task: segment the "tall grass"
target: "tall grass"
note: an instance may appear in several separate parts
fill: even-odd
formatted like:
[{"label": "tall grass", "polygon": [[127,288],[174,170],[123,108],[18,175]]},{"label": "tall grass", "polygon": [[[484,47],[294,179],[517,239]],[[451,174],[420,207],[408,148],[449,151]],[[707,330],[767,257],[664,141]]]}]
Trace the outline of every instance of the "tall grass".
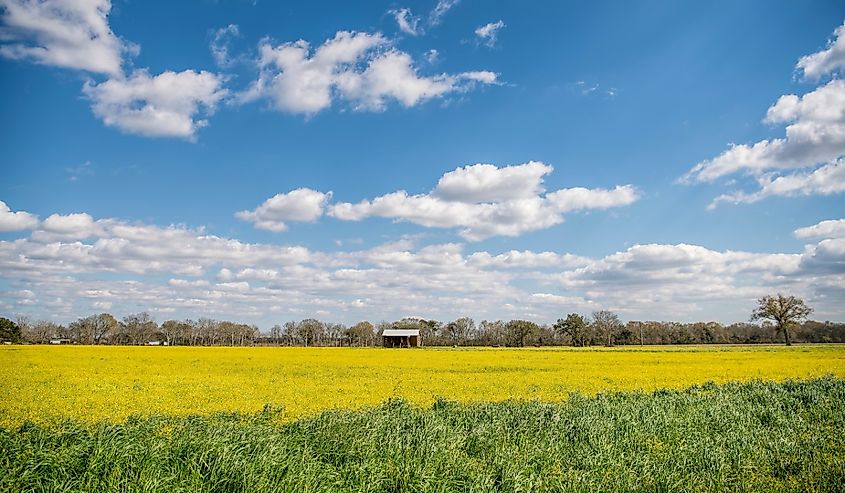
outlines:
[{"label": "tall grass", "polygon": [[74,421],[0,429],[0,491],[263,491],[363,491],[367,492],[456,491],[845,491],[845,380],[829,377],[810,381],[760,382],[699,386],[684,390],[578,396],[562,403],[522,402],[463,404],[440,400],[429,408],[419,408],[397,399],[360,411],[331,411],[285,424],[278,419],[282,410],[269,407],[257,415],[219,414],[208,416],[131,418],[123,423],[90,425]]}]

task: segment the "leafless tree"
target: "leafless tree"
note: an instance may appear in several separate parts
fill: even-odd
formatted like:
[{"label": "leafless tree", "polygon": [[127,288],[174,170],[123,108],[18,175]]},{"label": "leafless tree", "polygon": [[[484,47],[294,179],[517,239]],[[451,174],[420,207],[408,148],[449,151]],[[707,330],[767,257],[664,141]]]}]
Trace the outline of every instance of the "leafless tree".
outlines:
[{"label": "leafless tree", "polygon": [[593,312],[593,319],[592,324],[598,336],[604,341],[605,341],[607,346],[612,346],[614,336],[623,326],[617,315],[611,311],[603,310]]}]

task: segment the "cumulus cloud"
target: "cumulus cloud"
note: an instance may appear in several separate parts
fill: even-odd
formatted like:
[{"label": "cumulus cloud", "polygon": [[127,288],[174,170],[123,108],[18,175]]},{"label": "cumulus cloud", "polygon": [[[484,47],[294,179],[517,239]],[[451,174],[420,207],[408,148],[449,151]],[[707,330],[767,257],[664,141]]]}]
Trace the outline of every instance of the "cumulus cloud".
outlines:
[{"label": "cumulus cloud", "polygon": [[779,175],[772,173],[763,174],[756,179],[761,189],[753,193],[738,192],[723,194],[715,198],[708,207],[709,210],[715,209],[719,204],[725,202],[735,204],[757,202],[767,197],[776,196],[790,197],[816,195],[830,195],[845,192],[845,162],[842,158],[831,164],[827,164],[808,172],[798,172],[786,175]]},{"label": "cumulus cloud", "polygon": [[563,222],[565,213],[577,210],[598,209],[628,205],[637,200],[638,192],[633,186],[628,185],[607,189],[570,188],[544,193],[542,177],[552,171],[553,167],[537,162],[530,162],[520,165],[499,168],[489,164],[478,164],[457,169],[442,176],[434,190],[427,194],[410,195],[403,190],[355,203],[338,203],[329,207],[329,215],[339,219],[355,221],[374,216],[406,221],[428,227],[459,228],[458,234],[467,240],[476,241],[495,236],[516,236],[526,232],[547,228]]},{"label": "cumulus cloud", "polygon": [[492,22],[476,28],[474,32],[479,42],[484,44],[489,47],[495,46],[498,38],[498,34],[501,29],[505,27],[505,23],[501,20],[494,23]]},{"label": "cumulus cloud", "polygon": [[325,193],[306,188],[300,188],[287,193],[280,193],[270,198],[253,210],[247,210],[236,213],[237,218],[253,223],[256,228],[277,232],[287,231],[287,221],[311,222],[317,220],[323,213],[325,207],[331,196],[331,192]]},{"label": "cumulus cloud", "polygon": [[17,211],[13,212],[5,202],[0,201],[0,232],[7,232],[16,231],[34,228],[38,223],[37,216],[24,211]]},{"label": "cumulus cloud", "polygon": [[479,164],[462,167],[446,173],[441,177],[431,195],[447,201],[468,202],[495,202],[513,199],[533,197],[543,192],[543,177],[553,171],[553,167],[544,163],[532,161],[518,166],[508,166],[500,168],[491,164]]},{"label": "cumulus cloud", "polygon": [[571,254],[561,254],[549,251],[540,252],[511,250],[493,256],[489,252],[483,251],[476,252],[466,257],[469,264],[485,268],[493,267],[498,268],[521,269],[567,269],[584,266],[591,262],[588,258]]},{"label": "cumulus cloud", "polygon": [[814,284],[822,277],[835,285],[843,283],[837,266],[811,272],[806,263],[808,256],[814,256],[813,251],[802,254],[784,253],[759,253],[732,251],[716,251],[699,245],[679,244],[648,244],[633,246],[623,251],[590,261],[587,265],[551,276],[566,291],[584,293],[585,298],[596,301],[617,311],[633,313],[639,312],[642,306],[656,307],[670,319],[680,318],[682,313],[694,313],[708,306],[717,311],[731,305],[741,298],[748,307],[752,305],[754,299],[780,289],[811,297],[826,290]]},{"label": "cumulus cloud", "polygon": [[28,239],[0,243],[4,258],[0,263],[0,272],[10,276],[36,272],[40,274],[61,274],[95,272],[118,272],[142,274],[159,273],[199,276],[213,266],[224,265],[248,266],[271,262],[281,265],[306,261],[311,255],[307,249],[300,247],[284,247],[246,243],[206,234],[203,230],[174,226],[162,227],[140,224],[133,224],[110,218],[96,220],[86,213],[63,215],[52,215]]},{"label": "cumulus cloud", "polygon": [[[790,94],[782,96],[769,108],[763,122],[772,125],[785,125],[785,137],[766,139],[755,143],[734,145],[717,157],[697,163],[679,180],[684,183],[699,182],[712,182],[730,175],[740,173],[754,177],[760,188],[751,192],[742,190],[720,195],[709,205],[710,210],[720,203],[752,203],[770,196],[828,195],[845,191],[845,181],[842,170],[842,159],[845,154],[845,81],[836,78],[803,95]],[[827,50],[800,58],[798,65],[809,79],[840,68],[844,43],[842,39],[843,27],[837,28],[837,36]]]},{"label": "cumulus cloud", "polygon": [[53,214],[51,215],[41,223],[34,236],[43,238],[82,239],[92,236],[99,231],[99,225],[94,221],[93,217],[86,213],[72,213],[67,215]]},{"label": "cumulus cloud", "polygon": [[337,86],[341,96],[350,101],[354,109],[359,110],[382,111],[390,101],[394,100],[406,107],[411,107],[425,101],[452,93],[470,91],[477,83],[486,84],[496,84],[497,74],[487,71],[474,71],[455,74],[442,74],[425,77],[418,74],[410,55],[397,50],[391,50],[369,61],[368,67],[362,72],[348,71],[338,75]]},{"label": "cumulus cloud", "polygon": [[[315,316],[343,321],[399,317],[412,313],[445,321],[464,315],[490,319],[531,317],[547,323],[571,311],[588,311],[601,308],[617,311],[625,318],[643,317],[674,320],[700,319],[714,314],[723,321],[744,320],[757,297],[779,290],[802,296],[825,317],[845,316],[839,300],[845,285],[845,238],[826,238],[795,253],[763,253],[715,250],[696,244],[644,244],[596,258],[549,251],[512,250],[503,252],[469,251],[461,243],[419,244],[417,240],[405,239],[365,249],[333,252],[239,241],[210,235],[201,229],[128,223],[118,219],[92,219],[94,235],[79,240],[79,224],[89,224],[87,214],[56,216],[49,229],[58,236],[0,241],[0,273],[14,287],[0,294],[5,311],[40,316],[56,315],[61,323],[86,314],[94,300],[108,302],[117,314],[137,311],[139,307],[174,317],[210,316],[258,322],[266,328],[285,319]],[[805,237],[831,237],[827,221],[806,228]]]},{"label": "cumulus cloud", "polygon": [[243,102],[267,97],[276,109],[293,113],[314,114],[331,106],[336,98],[346,100],[356,110],[381,111],[393,100],[407,107],[452,93],[469,91],[478,84],[494,84],[498,76],[492,72],[480,71],[424,76],[419,75],[411,56],[390,46],[390,41],[381,34],[340,31],[334,37],[312,51],[310,44],[303,40],[274,46],[266,39],[260,43],[258,66],[260,73],[258,79],[238,98]]},{"label": "cumulus cloud", "polygon": [[714,159],[699,163],[688,172],[684,179],[688,181],[710,182],[727,175],[742,171],[757,173],[767,170],[808,167],[833,160],[845,154],[845,80],[834,80],[800,97],[793,95],[782,96],[768,111],[765,119],[767,123],[786,123],[786,137],[761,141],[751,145],[736,145]]},{"label": "cumulus cloud", "polygon": [[840,219],[836,220],[825,220],[813,225],[797,229],[793,232],[795,237],[801,239],[818,239],[845,238],[845,219]]},{"label": "cumulus cloud", "polygon": [[[107,124],[128,133],[154,137],[179,137],[193,140],[198,129],[208,124],[200,115],[210,115],[227,93],[222,76],[204,71],[187,70],[180,72],[166,71],[153,77],[146,69],[127,74],[122,69],[124,52],[137,53],[139,47],[116,38],[107,21],[112,4],[107,0],[46,0],[42,1],[0,0],[4,25],[0,30],[0,55],[61,67],[76,69],[108,76],[104,82],[89,80],[83,87],[83,92],[91,102],[93,112]],[[224,37],[237,35],[237,26],[231,25],[216,33],[211,47],[219,62],[227,57]]]},{"label": "cumulus cloud", "polygon": [[106,125],[116,127],[123,131],[153,137],[177,137],[193,139],[197,130],[207,125],[207,121],[199,116],[212,114],[221,100],[228,94],[223,85],[224,79],[216,74],[204,71],[187,70],[180,72],[166,71],[153,77],[146,70],[139,70],[126,78],[114,78],[98,84],[88,82],[82,89],[92,104],[92,110]]},{"label": "cumulus cloud", "polygon": [[798,62],[796,68],[803,73],[806,78],[813,79],[817,79],[825,75],[845,69],[845,23],[836,29],[834,33],[834,37],[828,44],[827,49],[802,57]]},{"label": "cumulus cloud", "polygon": [[39,1],[17,0],[0,0],[3,26],[0,30],[0,55],[15,59],[24,59],[47,65],[76,69],[113,76],[121,76],[122,52],[138,50],[131,45],[124,43],[113,33],[108,24],[108,17],[111,7],[110,0],[47,0]]}]

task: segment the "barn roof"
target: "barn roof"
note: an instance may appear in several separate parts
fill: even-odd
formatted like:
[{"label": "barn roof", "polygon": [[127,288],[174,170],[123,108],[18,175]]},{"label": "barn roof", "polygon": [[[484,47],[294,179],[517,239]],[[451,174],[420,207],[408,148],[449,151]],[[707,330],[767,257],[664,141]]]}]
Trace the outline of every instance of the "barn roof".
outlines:
[{"label": "barn roof", "polygon": [[384,329],[382,336],[398,336],[402,337],[413,336],[419,336],[419,329]]}]

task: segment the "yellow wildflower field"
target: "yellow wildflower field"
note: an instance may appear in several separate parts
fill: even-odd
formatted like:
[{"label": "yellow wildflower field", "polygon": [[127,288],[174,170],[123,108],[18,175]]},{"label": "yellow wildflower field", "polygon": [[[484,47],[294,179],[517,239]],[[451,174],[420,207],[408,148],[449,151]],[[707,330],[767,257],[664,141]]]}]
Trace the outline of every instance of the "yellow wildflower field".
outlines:
[{"label": "yellow wildflower field", "polygon": [[754,379],[777,380],[814,377],[830,374],[845,377],[845,346],[817,345],[810,346],[589,348],[426,348],[408,350],[374,348],[224,347],[0,346],[0,426],[12,427],[26,421],[44,422],[69,417],[90,421],[121,420],[133,414],[147,415],[159,413],[181,415],[222,411],[257,412],[266,404],[284,407],[286,420],[332,408],[356,408],[379,403],[391,397],[402,397],[418,405],[429,405],[439,396],[464,402],[516,399],[563,400],[572,392],[594,394],[599,392],[684,387],[709,381],[718,383]]}]

